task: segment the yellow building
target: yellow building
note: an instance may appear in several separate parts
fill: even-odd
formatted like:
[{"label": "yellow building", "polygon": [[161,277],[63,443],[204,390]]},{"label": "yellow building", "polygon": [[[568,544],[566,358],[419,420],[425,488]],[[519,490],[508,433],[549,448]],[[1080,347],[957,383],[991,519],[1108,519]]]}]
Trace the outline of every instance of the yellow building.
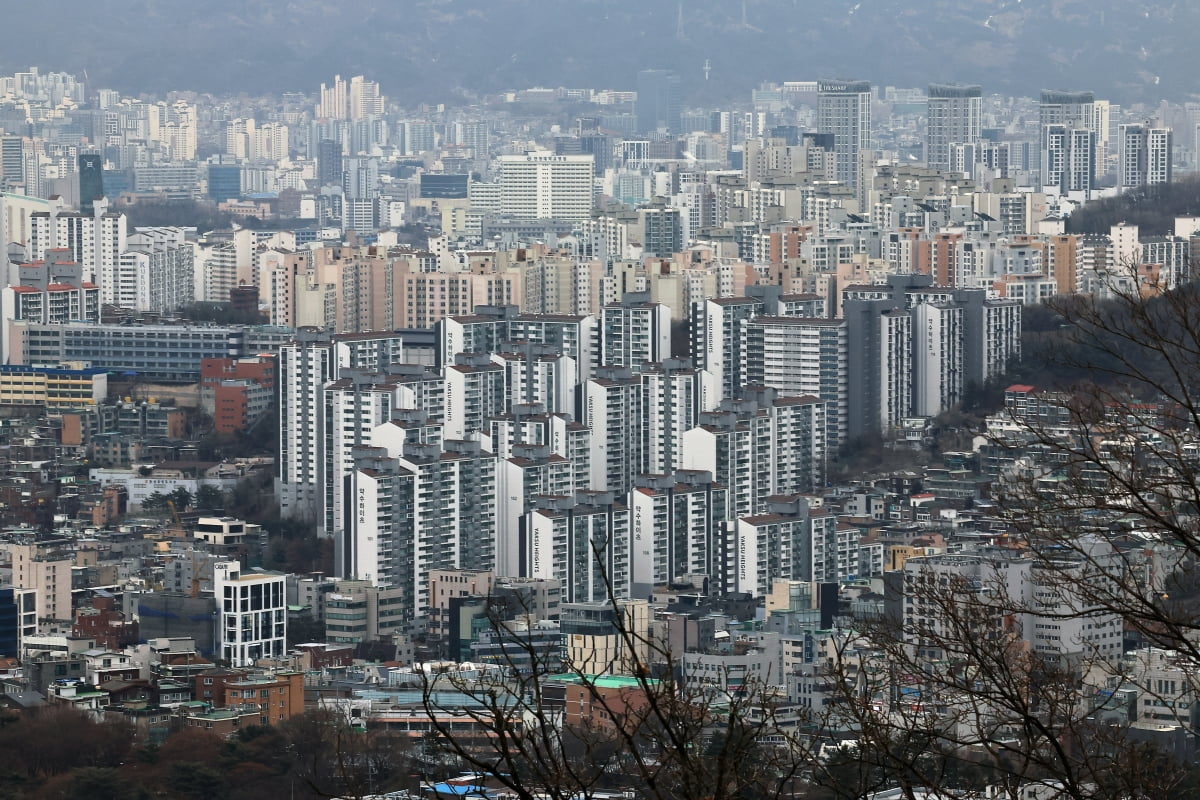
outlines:
[{"label": "yellow building", "polygon": [[19,365],[0,366],[0,406],[40,406],[50,411],[94,405],[104,400],[107,395],[107,371],[100,369],[47,368]]}]

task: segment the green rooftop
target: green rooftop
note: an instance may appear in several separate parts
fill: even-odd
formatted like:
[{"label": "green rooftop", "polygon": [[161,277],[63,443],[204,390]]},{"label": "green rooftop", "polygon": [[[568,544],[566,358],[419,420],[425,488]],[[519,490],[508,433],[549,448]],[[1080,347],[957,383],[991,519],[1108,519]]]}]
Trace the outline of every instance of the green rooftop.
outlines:
[{"label": "green rooftop", "polygon": [[648,686],[656,686],[661,682],[656,679],[642,679],[632,676],[610,675],[581,675],[573,673],[565,673],[556,675],[547,676],[546,680],[567,683],[582,684],[586,683],[598,688],[617,689],[636,689]]}]

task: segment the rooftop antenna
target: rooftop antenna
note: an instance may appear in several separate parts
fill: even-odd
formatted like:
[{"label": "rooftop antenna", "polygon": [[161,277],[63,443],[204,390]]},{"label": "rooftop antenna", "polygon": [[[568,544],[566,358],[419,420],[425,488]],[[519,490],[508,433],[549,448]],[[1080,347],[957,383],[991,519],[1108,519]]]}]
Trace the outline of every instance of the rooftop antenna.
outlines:
[{"label": "rooftop antenna", "polygon": [[677,26],[676,35],[677,39],[685,39],[684,22],[684,13],[682,0],[677,5]]},{"label": "rooftop antenna", "polygon": [[703,66],[704,76],[706,83],[709,79],[711,70],[711,65],[710,61],[707,57]]}]

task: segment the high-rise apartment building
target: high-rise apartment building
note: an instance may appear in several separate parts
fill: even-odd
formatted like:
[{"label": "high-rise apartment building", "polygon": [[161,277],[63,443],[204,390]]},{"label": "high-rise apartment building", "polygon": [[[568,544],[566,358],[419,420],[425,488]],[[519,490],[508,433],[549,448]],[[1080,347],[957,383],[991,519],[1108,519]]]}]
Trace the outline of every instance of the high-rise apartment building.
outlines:
[{"label": "high-rise apartment building", "polygon": [[689,575],[708,575],[713,589],[724,585],[723,576],[731,570],[732,550],[728,541],[727,489],[714,481],[710,472],[681,470],[670,473],[639,476],[628,497],[631,514],[632,572],[633,595],[645,596],[657,585],[665,585]]},{"label": "high-rise apartment building", "polygon": [[848,369],[847,322],[842,320],[760,316],[742,324],[742,375],[748,386],[765,386],[773,388],[782,396],[813,396],[826,403],[827,446],[834,454],[847,439],[848,405]]},{"label": "high-rise apartment building", "polygon": [[1075,91],[1043,90],[1040,97],[1039,116],[1039,125],[1044,128],[1049,125],[1059,125],[1096,131],[1097,124],[1094,92],[1087,91]]},{"label": "high-rise apartment building", "polygon": [[601,311],[596,329],[598,339],[595,351],[598,366],[624,367],[639,373],[648,362],[659,362],[670,355],[671,311],[665,304],[649,302],[649,293],[627,293],[621,302],[604,306]]},{"label": "high-rise apartment building", "polygon": [[319,94],[319,101],[316,114],[318,118],[334,120],[343,120],[348,118],[348,104],[349,100],[348,85],[346,81],[342,79],[340,75],[336,75],[331,85],[321,84]]},{"label": "high-rise apartment building", "polygon": [[384,109],[384,101],[378,82],[366,80],[362,75],[351,78],[349,86],[349,95],[347,101],[347,117],[352,120],[362,120],[382,116]]},{"label": "high-rise apartment building", "polygon": [[734,518],[762,512],[766,499],[770,496],[814,491],[824,485],[825,466],[828,455],[826,440],[826,403],[812,396],[782,397],[772,389],[759,389],[743,400],[725,402],[720,410],[700,415],[699,425],[684,434],[683,465],[685,469],[711,472],[714,480],[728,489],[729,517]]},{"label": "high-rise apartment building", "polygon": [[194,249],[186,240],[186,229],[167,227],[137,228],[127,239],[127,249],[120,254],[111,282],[101,283],[101,302],[138,310],[163,313],[175,311],[194,301]]},{"label": "high-rise apartment building", "polygon": [[1096,134],[1087,128],[1051,124],[1042,127],[1041,170],[1041,182],[1044,187],[1056,187],[1063,192],[1090,192],[1095,184],[1096,150]]},{"label": "high-rise apartment building", "polygon": [[925,157],[928,167],[942,171],[950,171],[950,144],[972,144],[980,141],[982,113],[982,88],[978,86],[965,86],[942,84],[930,84],[928,91],[928,107]]},{"label": "high-rise apartment building", "polygon": [[848,526],[844,528],[838,527],[836,515],[811,510],[804,497],[773,497],[768,500],[762,513],[739,518],[736,522],[737,562],[737,590],[759,597],[768,594],[776,580],[795,580],[825,582],[842,582],[854,579],[859,571],[858,530]]},{"label": "high-rise apartment building", "polygon": [[37,620],[41,623],[51,624],[69,622],[73,617],[71,598],[72,577],[71,572],[75,562],[70,538],[41,539],[35,542],[18,542],[9,546],[12,563],[12,582],[17,588],[31,590],[36,594]]},{"label": "high-rise apartment building", "polygon": [[[342,376],[343,371],[352,370],[380,372],[401,358],[403,338],[395,333],[332,335],[323,331],[301,328],[294,339],[280,348],[278,366],[280,443],[276,491],[283,517],[317,520],[326,505],[323,482],[332,469],[325,463],[334,440],[342,448],[370,442],[357,429],[363,427],[353,419],[348,424],[352,430],[332,430],[326,425],[331,407],[325,396],[325,387]],[[401,366],[392,366],[385,379],[395,396],[390,408],[427,408],[436,405],[440,417],[441,405],[429,399],[441,394],[441,378],[424,375],[424,368],[416,367],[407,375]],[[381,411],[373,411],[369,419],[386,422],[390,417]],[[422,378],[431,384],[428,388],[422,385]],[[343,475],[347,467],[338,462]],[[342,412],[353,415],[353,408]]]},{"label": "high-rise apartment building", "polygon": [[575,497],[545,497],[537,499],[535,510],[528,514],[524,527],[522,553],[524,557],[523,577],[553,579],[561,582],[563,603],[603,602],[612,598],[623,599],[630,597],[632,579],[630,557],[631,511],[610,492],[577,492]]},{"label": "high-rise apartment building", "polygon": [[1101,120],[1097,113],[1095,97],[1093,92],[1043,90],[1040,97],[1039,115],[1041,150],[1041,182],[1043,186],[1058,186],[1062,192],[1079,191],[1090,191],[1094,185],[1097,166],[1097,145],[1099,140]]},{"label": "high-rise apartment building", "polygon": [[45,260],[47,251],[65,248],[71,252],[71,259],[83,266],[85,278],[100,285],[102,291],[114,285],[120,255],[127,247],[127,219],[123,213],[107,213],[106,203],[93,204],[96,212],[92,215],[59,211],[52,201],[49,211],[29,214],[29,247],[31,260]]},{"label": "high-rise apartment building", "polygon": [[637,74],[637,98],[635,104],[635,114],[638,132],[649,133],[662,129],[677,135],[681,130],[681,85],[679,76],[671,70],[643,70]]},{"label": "high-rise apartment building", "polygon": [[1172,175],[1172,131],[1168,128],[1158,128],[1143,124],[1127,124],[1118,127],[1118,186],[1128,188],[1170,182]]},{"label": "high-rise apartment building", "polygon": [[406,612],[421,617],[428,603],[430,571],[440,569],[492,570],[495,566],[498,506],[496,491],[497,459],[474,442],[446,440],[439,446],[406,441],[393,456],[393,447],[358,449],[356,469],[346,478],[347,496],[352,498],[346,517],[346,528],[335,552],[336,569],[342,574],[373,581],[377,585],[403,589]]},{"label": "high-rise apartment building", "polygon": [[872,146],[871,113],[871,87],[868,81],[845,81],[823,80],[818,83],[818,128],[820,133],[833,136],[833,149],[835,156],[835,174],[829,177],[850,186],[857,186],[859,156],[860,150],[870,150]]},{"label": "high-rise apartment building", "polygon": [[321,393],[325,384],[334,378],[337,371],[331,339],[328,335],[313,330],[299,330],[294,341],[282,347],[279,354],[279,403],[280,449],[276,490],[282,517],[316,519],[320,508],[321,497],[319,479],[324,444],[320,437]]}]

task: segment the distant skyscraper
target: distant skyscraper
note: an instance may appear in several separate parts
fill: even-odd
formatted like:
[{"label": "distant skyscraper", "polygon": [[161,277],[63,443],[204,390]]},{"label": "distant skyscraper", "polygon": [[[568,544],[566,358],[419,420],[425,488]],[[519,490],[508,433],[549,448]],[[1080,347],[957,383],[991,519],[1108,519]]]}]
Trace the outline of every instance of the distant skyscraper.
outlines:
[{"label": "distant skyscraper", "polygon": [[94,213],[94,201],[104,196],[103,171],[103,165],[101,156],[97,154],[80,154],[78,158],[80,212],[90,215]]},{"label": "distant skyscraper", "polygon": [[401,123],[402,127],[404,151],[406,155],[419,155],[425,152],[432,150],[436,147],[436,131],[433,123],[421,121],[410,121]]},{"label": "distant skyscraper", "polygon": [[347,82],[339,75],[335,75],[333,84],[327,87],[324,83],[321,84],[320,93],[320,100],[317,110],[317,117],[321,118],[345,120],[348,116],[348,103],[349,99]]},{"label": "distant skyscraper", "polygon": [[1039,122],[1042,127],[1049,125],[1058,125],[1095,131],[1097,124],[1094,92],[1042,90],[1040,99]]},{"label": "distant skyscraper", "polygon": [[929,167],[943,171],[950,170],[950,144],[970,144],[979,141],[981,132],[982,100],[982,90],[980,86],[963,86],[940,84],[930,84],[928,92],[928,117],[926,143],[926,162]]},{"label": "distant skyscraper", "polygon": [[676,73],[666,70],[642,70],[637,75],[637,97],[635,108],[638,131],[644,133],[664,128],[673,133],[679,133],[681,126],[681,86],[679,77]]},{"label": "distant skyscraper", "polygon": [[342,147],[340,142],[330,139],[323,139],[318,143],[317,164],[319,186],[338,185],[342,183],[343,170]]},{"label": "distant skyscraper", "polygon": [[352,78],[349,85],[348,108],[348,118],[354,120],[362,120],[374,117],[379,117],[383,115],[384,101],[378,82],[365,80],[361,75]]},{"label": "distant skyscraper", "polygon": [[217,155],[210,158],[207,166],[208,186],[208,197],[216,202],[239,198],[242,190],[242,168],[234,157]]},{"label": "distant skyscraper", "polygon": [[836,167],[834,179],[851,186],[857,186],[859,150],[871,149],[871,87],[868,81],[819,81],[818,86],[818,122],[819,132],[833,135]]},{"label": "distant skyscraper", "polygon": [[1118,141],[1118,185],[1125,188],[1169,182],[1172,174],[1172,131],[1168,128],[1153,128],[1143,124],[1128,124],[1119,126]]},{"label": "distant skyscraper", "polygon": [[24,184],[25,166],[23,140],[21,136],[0,136],[0,182],[9,186],[16,184]]},{"label": "distant skyscraper", "polygon": [[355,200],[368,200],[377,198],[379,194],[379,166],[378,159],[371,157],[356,157],[346,159],[342,180],[343,189],[347,198]]}]

